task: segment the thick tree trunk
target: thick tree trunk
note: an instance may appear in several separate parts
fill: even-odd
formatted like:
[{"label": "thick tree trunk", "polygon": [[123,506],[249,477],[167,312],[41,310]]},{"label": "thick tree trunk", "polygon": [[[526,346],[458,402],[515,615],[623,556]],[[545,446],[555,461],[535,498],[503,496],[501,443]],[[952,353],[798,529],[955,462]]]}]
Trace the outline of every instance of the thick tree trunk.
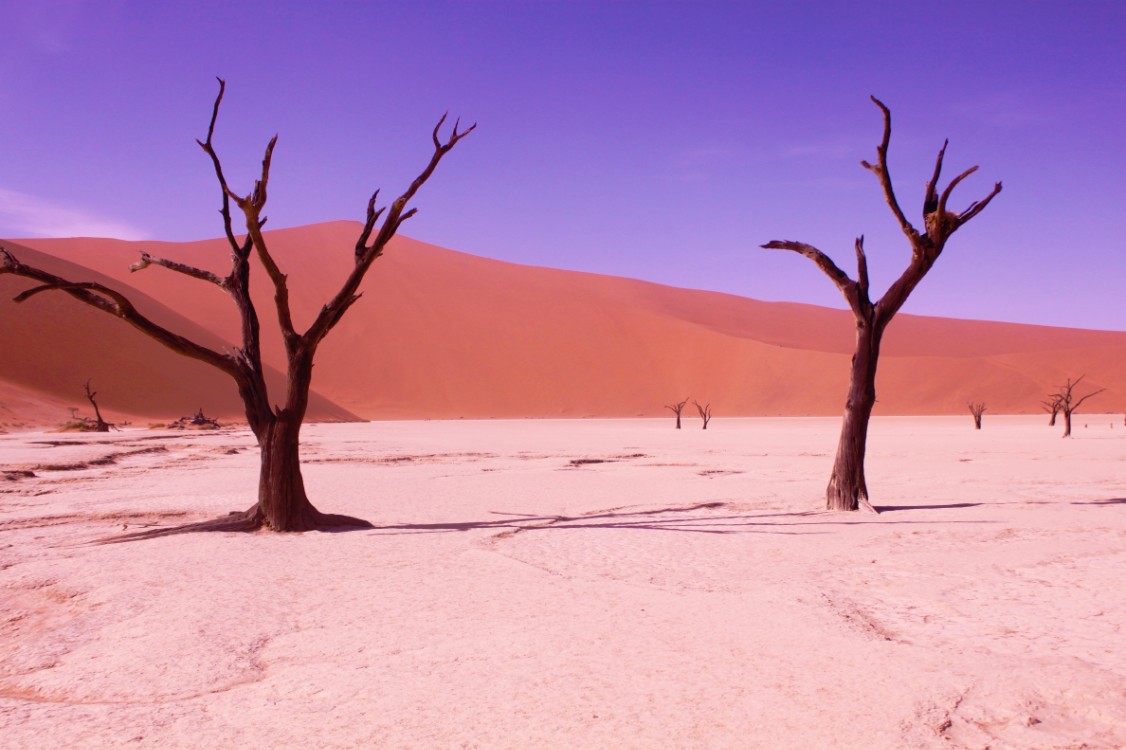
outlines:
[{"label": "thick tree trunk", "polygon": [[299,446],[300,419],[284,411],[269,424],[260,440],[261,458],[257,513],[262,523],[271,529],[279,531],[303,531],[315,528],[319,525],[320,514],[307,498],[300,467]]},{"label": "thick tree trunk", "polygon": [[1064,431],[1062,437],[1066,438],[1071,435],[1072,420],[1072,416],[1071,412],[1066,410],[1063,412],[1064,420]]},{"label": "thick tree trunk", "polygon": [[826,506],[827,510],[854,511],[861,508],[873,510],[869,503],[864,469],[867,429],[876,398],[875,381],[879,349],[879,336],[866,320],[857,323],[857,348],[852,361],[851,379],[839,443],[832,473],[826,492]]}]

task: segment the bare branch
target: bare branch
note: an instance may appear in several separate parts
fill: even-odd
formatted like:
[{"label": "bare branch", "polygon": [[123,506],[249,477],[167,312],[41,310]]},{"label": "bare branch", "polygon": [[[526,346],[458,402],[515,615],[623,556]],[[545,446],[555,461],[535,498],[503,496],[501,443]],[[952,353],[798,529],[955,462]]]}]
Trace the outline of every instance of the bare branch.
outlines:
[{"label": "bare branch", "polygon": [[463,132],[458,131],[460,120],[456,121],[447,142],[443,143],[439,136],[440,129],[447,117],[444,113],[432,133],[434,150],[428,163],[403,194],[393,201],[371,246],[366,245],[377,221],[384,209],[375,210],[378,190],[369,201],[364,229],[361,233],[355,249],[355,265],[341,288],[329,303],[324,306],[316,319],[302,337],[307,344],[315,345],[339,322],[345,310],[354,303],[359,286],[374,260],[381,256],[387,244],[397,231],[401,223],[415,214],[417,209],[405,210],[408,203],[422,185],[428,180],[443,157],[462,139],[476,128],[476,122]]},{"label": "bare branch", "polygon": [[937,156],[934,171],[932,176],[926,187],[923,209],[923,215],[924,219],[938,208],[938,202],[936,189],[943,165],[945,151],[949,144],[949,140],[946,139]]},{"label": "bare branch", "polygon": [[230,201],[233,194],[226,180],[219,157],[213,146],[213,138],[220,106],[225,90],[225,79],[217,78],[219,85],[219,90],[214,103],[206,140],[202,141],[197,139],[197,143],[211,159],[216,176],[221,188],[222,196],[222,206],[220,212],[223,218],[225,234],[234,254],[245,259],[250,252],[250,242],[248,238],[243,244],[236,239],[233,229],[230,208]]},{"label": "bare branch", "polygon": [[858,274],[857,285],[859,294],[863,300],[869,301],[869,274],[866,256],[863,245],[865,236],[861,235],[855,240],[855,249],[857,260]]},{"label": "bare branch", "polygon": [[1001,192],[1002,188],[1002,182],[997,182],[988,196],[983,200],[973,202],[967,209],[967,210],[958,215],[959,223],[963,224],[967,222],[983,210],[995,196]]},{"label": "bare branch", "polygon": [[[867,296],[860,296],[858,283],[852,279],[833,262],[831,258],[818,249],[806,243],[786,240],[774,240],[760,246],[765,249],[779,249],[790,250],[806,257],[813,261],[830,279],[837,286],[856,315],[862,315],[867,302]],[[867,267],[865,262],[864,271],[866,276]]]},{"label": "bare branch", "polygon": [[142,252],[140,260],[130,266],[130,272],[141,271],[151,265],[158,265],[188,276],[214,284],[221,287],[225,286],[224,280],[214,273],[174,261],[155,257],[146,252]]},{"label": "bare branch", "polygon": [[944,190],[940,198],[938,206],[938,211],[943,214],[947,213],[946,208],[949,197],[956,186],[967,177],[978,170],[979,167],[976,165],[967,169],[952,180]]},{"label": "bare branch", "polygon": [[1071,407],[1071,410],[1074,411],[1078,409],[1080,405],[1093,396],[1097,395],[1105,391],[1105,388],[1101,388],[1078,399]]},{"label": "bare branch", "polygon": [[891,209],[906,236],[914,243],[918,237],[918,232],[907,219],[900,207],[894,192],[887,162],[887,155],[891,132],[891,112],[876,96],[869,97],[883,113],[884,125],[884,130],[881,144],[877,147],[878,163],[874,165],[862,160],[860,165],[876,174],[883,190],[886,202]]},{"label": "bare branch", "polygon": [[40,282],[40,286],[24,291],[15,297],[14,301],[19,303],[45,291],[58,290],[63,291],[79,301],[122,319],[165,346],[179,353],[205,362],[229,374],[235,375],[236,366],[233,359],[187,339],[157,324],[138,312],[129,300],[121,293],[95,282],[72,282],[36,268],[22,264],[7,251],[0,250],[4,264],[0,266],[0,274],[10,273]]}]

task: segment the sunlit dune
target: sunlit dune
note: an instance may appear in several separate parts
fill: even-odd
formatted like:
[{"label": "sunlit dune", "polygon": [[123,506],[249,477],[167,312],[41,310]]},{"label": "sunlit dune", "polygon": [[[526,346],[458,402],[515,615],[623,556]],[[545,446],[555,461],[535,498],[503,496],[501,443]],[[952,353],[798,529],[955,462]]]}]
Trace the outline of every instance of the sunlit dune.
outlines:
[{"label": "sunlit dune", "polygon": [[[854,334],[850,313],[802,304],[773,303],[611,277],[509,264],[397,237],[367,277],[363,297],[325,341],[318,355],[313,388],[320,397],[312,419],[395,418],[652,416],[662,414],[664,404],[691,395],[723,415],[837,415],[842,409]],[[1047,392],[1070,377],[1086,374],[1086,386],[1108,389],[1100,407],[1113,412],[1126,391],[1126,334],[901,315],[890,325],[880,365],[877,415],[963,413],[968,401],[984,401],[991,413],[1034,413]],[[239,411],[234,386],[202,365],[165,352],[125,326],[54,293],[16,307],[9,293],[26,282],[0,279],[0,313],[17,324],[4,327],[2,344],[11,355],[0,366],[0,379],[64,398],[88,377],[96,378],[106,405],[129,413],[171,415],[200,407],[222,414]],[[226,240],[185,243],[135,242],[95,239],[20,240],[21,244],[55,255],[76,279],[108,277],[138,292],[137,307],[179,330],[218,346],[237,344],[237,318],[233,304],[220,289],[157,267],[130,274],[129,267],[145,251],[223,273],[228,265]],[[347,275],[358,224],[336,222],[266,233],[270,247],[288,278],[296,323],[306,325]],[[280,370],[285,360],[272,321],[274,304],[266,275],[258,273],[255,302],[264,324],[267,361]]]}]

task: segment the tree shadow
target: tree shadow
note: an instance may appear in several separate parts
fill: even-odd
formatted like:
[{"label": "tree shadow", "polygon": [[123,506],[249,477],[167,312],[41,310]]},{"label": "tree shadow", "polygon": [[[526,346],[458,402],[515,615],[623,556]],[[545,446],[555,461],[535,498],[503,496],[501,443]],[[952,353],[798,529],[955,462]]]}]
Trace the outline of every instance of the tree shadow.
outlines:
[{"label": "tree shadow", "polygon": [[[118,534],[95,540],[91,544],[104,545],[145,540],[190,533],[224,532],[247,533],[257,532],[265,528],[265,521],[256,504],[248,511],[235,511],[217,518],[168,527],[160,527],[122,534]],[[307,527],[284,533],[298,533],[309,531],[336,533],[373,529],[375,525],[363,519],[344,515],[323,513],[314,510],[308,517]]]},{"label": "tree shadow", "polygon": [[964,508],[977,507],[983,505],[983,503],[977,502],[966,502],[962,503],[937,504],[933,505],[894,505],[874,506],[878,513],[883,513],[908,510],[928,510]]},{"label": "tree shadow", "polygon": [[[859,517],[855,520],[845,520],[827,511],[813,511],[750,513],[723,515],[689,515],[655,518],[672,514],[686,514],[709,509],[729,508],[730,504],[723,502],[710,502],[701,504],[632,511],[620,508],[574,516],[522,514],[492,511],[490,515],[503,517],[466,521],[375,525],[373,531],[379,535],[424,534],[494,530],[502,532],[497,536],[506,538],[522,532],[593,529],[619,529],[724,535],[752,533],[784,535],[807,535],[827,532],[812,527],[876,524],[894,525],[934,523],[926,520],[902,521],[886,521],[874,516]],[[944,521],[944,523],[985,523],[972,521]],[[828,516],[834,520],[824,520]]]},{"label": "tree shadow", "polygon": [[1111,498],[1107,499],[1101,500],[1077,501],[1072,501],[1070,505],[1098,505],[1102,506],[1117,505],[1126,505],[1126,498]]}]

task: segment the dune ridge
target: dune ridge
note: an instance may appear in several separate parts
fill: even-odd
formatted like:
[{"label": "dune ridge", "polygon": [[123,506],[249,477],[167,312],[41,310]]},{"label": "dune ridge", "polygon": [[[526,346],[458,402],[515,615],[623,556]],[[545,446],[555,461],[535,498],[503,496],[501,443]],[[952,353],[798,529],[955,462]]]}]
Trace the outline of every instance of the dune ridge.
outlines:
[{"label": "dune ridge", "polygon": [[[661,416],[668,402],[691,395],[724,416],[811,416],[841,413],[854,330],[849,312],[803,304],[767,302],[628,279],[520,265],[477,257],[399,236],[369,274],[362,299],[322,345],[313,384],[316,401],[311,420],[435,418]],[[985,401],[990,413],[1034,413],[1047,392],[1067,378],[1086,374],[1086,385],[1108,391],[1089,403],[1092,410],[1118,411],[1126,407],[1126,333],[901,315],[890,326],[881,360],[877,415],[962,414],[968,401]],[[10,298],[26,281],[0,277],[0,343],[9,354],[0,362],[0,404],[8,387],[42,392],[46,397],[80,400],[81,381],[94,376],[107,408],[131,415],[174,416],[195,407],[227,417],[242,413],[234,387],[223,375],[164,350],[121,323],[54,293],[15,306]],[[101,279],[132,295],[140,309],[165,324],[217,347],[236,344],[237,324],[234,308],[221,290],[158,267],[131,274],[128,267],[144,251],[223,273],[228,264],[225,239],[183,243],[74,238],[21,240],[4,243],[19,256],[79,279]],[[295,321],[306,325],[346,275],[359,224],[343,221],[266,232],[272,253],[289,277]],[[279,370],[284,362],[280,339],[270,322],[274,311],[269,287],[259,267],[254,301],[264,324],[265,361]]]}]

